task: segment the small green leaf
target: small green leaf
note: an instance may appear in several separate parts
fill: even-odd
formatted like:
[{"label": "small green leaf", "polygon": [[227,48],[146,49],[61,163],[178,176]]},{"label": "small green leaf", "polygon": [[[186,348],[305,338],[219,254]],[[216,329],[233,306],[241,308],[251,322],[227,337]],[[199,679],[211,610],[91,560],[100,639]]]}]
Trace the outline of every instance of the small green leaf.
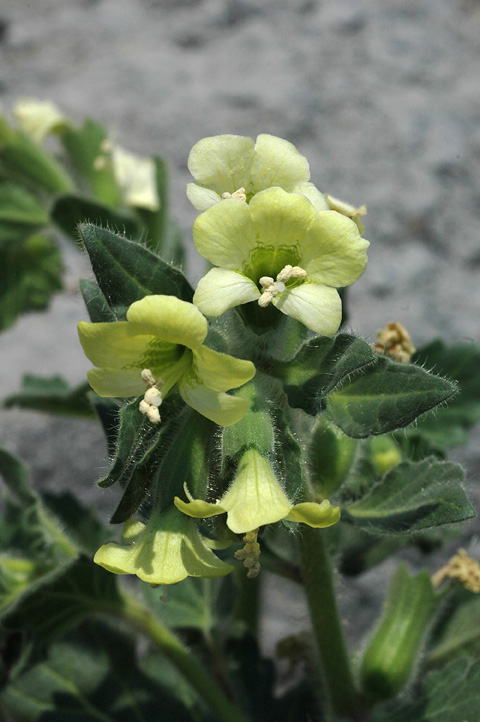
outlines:
[{"label": "small green leaf", "polygon": [[[69,124],[63,128],[60,136],[68,156],[75,168],[87,181],[93,194],[100,202],[110,206],[116,207],[120,201],[120,194],[115,179],[111,162],[102,150],[102,144],[108,140],[108,132],[104,126],[90,119],[86,119],[82,127],[77,128]],[[97,159],[103,156],[107,159],[105,163],[98,165]]]},{"label": "small green leaf", "polygon": [[62,286],[61,282],[62,264],[61,256],[56,246],[46,237],[34,235],[19,245],[9,244],[0,250],[0,330],[4,329],[13,324],[19,314],[25,311],[43,309],[47,306],[54,291],[60,290]]},{"label": "small green leaf", "polygon": [[3,403],[4,408],[18,407],[50,413],[95,419],[96,415],[87,397],[91,390],[87,382],[72,389],[61,376],[47,377],[42,377],[28,374],[23,376],[20,390],[6,398]]},{"label": "small green leaf", "polygon": [[54,193],[68,192],[72,190],[72,182],[61,166],[54,159],[50,154],[31,140],[28,136],[20,131],[9,128],[7,133],[0,133],[0,163],[8,177],[22,182],[26,181],[33,183],[41,188]]},{"label": "small green leaf", "polygon": [[464,477],[464,471],[459,465],[430,458],[417,463],[406,461],[399,464],[389,471],[371,490],[364,498],[345,508],[342,513],[363,529],[374,533],[405,534],[430,528],[435,526],[462,521],[474,517],[475,513],[465,494],[462,484]]},{"label": "small green leaf", "polygon": [[93,555],[100,545],[106,542],[108,531],[98,518],[94,508],[85,507],[74,495],[69,492],[58,493],[44,492],[41,496],[43,504],[46,508],[62,526],[62,528],[78,549],[82,552]]},{"label": "small green leaf", "polygon": [[119,319],[125,318],[126,310],[133,302],[151,294],[174,295],[185,301],[192,302],[193,290],[181,272],[166,263],[150,251],[138,244],[104,229],[88,224],[81,224],[78,229],[87,251],[99,286],[109,306]]},{"label": "small green leaf", "polygon": [[480,717],[480,696],[478,692],[480,685],[480,662],[464,658],[453,661],[440,671],[432,671],[426,677],[423,684],[423,688],[416,701],[405,704],[392,711],[391,709],[379,710],[374,716],[374,722],[421,722],[476,722]]},{"label": "small green leaf", "polygon": [[461,588],[454,591],[455,595],[450,595],[449,602],[446,611],[447,618],[434,636],[434,643],[431,647],[427,657],[428,666],[444,664],[457,657],[469,654],[478,658],[480,650],[480,596]]},{"label": "small green leaf", "polygon": [[385,358],[379,356],[377,361],[361,374],[357,375],[329,396],[327,404],[328,415],[337,426],[347,435],[356,438],[360,438],[387,433],[408,426],[419,416],[452,398],[457,391],[456,385],[448,380],[433,375],[416,366],[392,362]]},{"label": "small green leaf", "polygon": [[51,211],[52,219],[69,237],[78,240],[78,227],[79,223],[91,222],[109,228],[118,233],[124,233],[129,236],[140,236],[141,228],[131,213],[116,210],[95,201],[72,194],[59,196]]},{"label": "small green leaf", "polygon": [[378,357],[364,340],[351,335],[342,333],[333,338],[323,337],[314,338],[304,344],[291,361],[274,363],[270,372],[282,380],[290,405],[294,408],[300,408],[313,416],[325,408],[325,400],[328,395],[353,374],[357,373],[378,362]]},{"label": "small green leaf", "polygon": [[368,699],[375,701],[393,697],[404,687],[411,675],[436,605],[436,598],[429,573],[425,571],[411,577],[405,565],[401,563],[391,582],[385,607],[380,621],[364,653],[361,669],[362,690]]},{"label": "small green leaf", "polygon": [[20,186],[7,182],[0,182],[0,244],[21,241],[24,237],[40,227],[49,223],[49,216],[42,206],[38,203],[34,197]]}]

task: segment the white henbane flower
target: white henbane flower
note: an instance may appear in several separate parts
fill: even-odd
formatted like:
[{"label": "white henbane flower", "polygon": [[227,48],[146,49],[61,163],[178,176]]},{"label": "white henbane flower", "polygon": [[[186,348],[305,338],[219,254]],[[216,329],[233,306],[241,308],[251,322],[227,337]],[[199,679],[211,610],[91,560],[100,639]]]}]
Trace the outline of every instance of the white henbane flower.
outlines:
[{"label": "white henbane flower", "polygon": [[188,166],[190,172],[197,182],[187,184],[187,195],[192,204],[197,210],[204,211],[223,199],[230,198],[249,202],[255,194],[272,186],[280,187],[289,192],[299,193],[308,198],[317,210],[329,209],[329,205],[324,195],[310,182],[310,168],[307,160],[289,141],[267,134],[258,135],[256,142],[248,137],[227,134],[204,138],[194,145],[189,155]]},{"label": "white henbane flower", "polygon": [[19,124],[20,128],[38,144],[42,143],[46,136],[60,129],[68,123],[66,116],[62,113],[56,105],[50,101],[44,101],[32,98],[25,98],[18,100],[13,110],[13,114]]},{"label": "white henbane flower", "polygon": [[249,405],[245,400],[228,395],[225,391],[241,386],[255,375],[255,367],[251,362],[213,351],[202,344],[207,334],[207,321],[195,306],[173,296],[153,295],[131,304],[127,312],[127,320],[108,323],[94,323],[80,322],[78,327],[80,340],[85,354],[97,368],[87,372],[90,386],[102,397],[130,397],[145,394],[138,408],[154,423],[160,422],[159,407],[168,391],[176,384],[179,392],[185,402],[204,416],[220,425],[227,426],[237,422],[245,415]]},{"label": "white henbane flower", "polygon": [[361,238],[357,225],[344,215],[332,210],[317,211],[305,197],[273,187],[263,191],[254,196],[249,204],[233,197],[228,203],[218,203],[197,217],[193,227],[193,239],[198,252],[215,266],[200,280],[193,301],[206,316],[218,316],[234,306],[254,301],[264,308],[271,303],[280,311],[300,321],[313,331],[327,336],[335,334],[341,322],[341,301],[336,288],[350,285],[360,277],[365,269],[369,242]]},{"label": "white henbane flower", "polygon": [[215,504],[193,499],[186,490],[189,501],[184,503],[178,496],[174,501],[176,507],[186,515],[198,518],[206,518],[220,514],[227,513],[227,525],[235,534],[247,533],[267,524],[274,523],[282,519],[305,523],[311,527],[322,528],[335,524],[340,519],[340,508],[331,506],[329,500],[324,500],[320,503],[312,502],[304,502],[294,505],[284,492],[274,473],[268,460],[254,449],[249,449],[241,458],[235,478],[229,490]]}]

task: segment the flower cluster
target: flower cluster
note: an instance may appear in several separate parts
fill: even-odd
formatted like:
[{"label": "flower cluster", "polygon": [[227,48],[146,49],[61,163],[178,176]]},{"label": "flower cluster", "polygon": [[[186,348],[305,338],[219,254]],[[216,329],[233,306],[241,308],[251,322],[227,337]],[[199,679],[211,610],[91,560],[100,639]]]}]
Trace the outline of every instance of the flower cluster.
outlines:
[{"label": "flower cluster", "polygon": [[[214,266],[198,283],[192,304],[169,295],[147,296],[129,306],[125,320],[108,323],[79,323],[79,336],[86,355],[96,367],[87,374],[92,387],[100,396],[138,397],[139,410],[155,425],[161,425],[161,403],[174,386],[188,406],[220,426],[234,425],[248,413],[248,402],[239,394],[226,393],[252,381],[256,371],[252,362],[215,351],[204,344],[208,329],[207,316],[216,317],[237,306],[255,303],[261,310],[273,307],[273,325],[285,314],[319,334],[333,336],[341,323],[341,300],[336,288],[351,285],[365,271],[367,242],[362,237],[363,228],[359,220],[366,208],[356,208],[320,192],[310,181],[309,163],[290,142],[264,134],[255,140],[231,134],[202,139],[192,150],[187,164],[196,181],[187,186],[187,196],[200,213],[193,226],[193,238],[197,251]],[[243,536],[244,546],[233,555],[244,563],[251,578],[258,573],[260,548],[257,537],[260,527],[284,520],[321,528],[337,523],[341,512],[326,499],[310,502],[308,493],[299,486],[296,505],[288,496],[266,450],[257,446],[254,439],[247,440],[233,461],[236,470],[226,491],[215,494],[210,486],[208,501],[192,496],[185,483],[186,502],[178,495],[154,508],[146,524],[132,519],[124,525],[124,544],[109,543],[99,548],[94,561],[116,574],[134,574],[151,584],[170,584],[189,576],[219,577],[233,568],[218,558],[198,530],[195,520],[224,515],[228,533]],[[179,479],[179,495],[183,480]]]}]

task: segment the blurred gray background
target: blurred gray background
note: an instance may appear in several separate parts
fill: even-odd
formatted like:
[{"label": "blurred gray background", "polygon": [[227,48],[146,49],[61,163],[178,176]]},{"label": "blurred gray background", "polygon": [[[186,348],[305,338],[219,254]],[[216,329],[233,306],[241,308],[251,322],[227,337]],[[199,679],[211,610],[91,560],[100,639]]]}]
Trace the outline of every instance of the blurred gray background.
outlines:
[{"label": "blurred gray background", "polygon": [[[439,335],[449,342],[480,340],[480,0],[116,0],[0,0],[0,101],[7,112],[20,95],[52,100],[79,123],[87,114],[106,123],[123,146],[142,155],[161,154],[170,164],[172,209],[189,242],[195,213],[185,197],[189,148],[201,137],[225,132],[254,136],[264,132],[288,138],[309,158],[313,180],[320,189],[358,205],[368,203],[365,235],[371,242],[367,272],[350,290],[351,329],[373,340],[378,328],[395,319],[406,325],[417,347]],[[36,488],[75,489],[107,519],[115,504],[115,491],[93,487],[107,463],[104,443],[93,424],[14,410],[1,412],[0,443],[30,464]],[[71,383],[80,383],[89,367],[76,338],[76,321],[87,318],[78,293],[78,278],[89,275],[87,264],[71,244],[64,242],[67,265],[66,286],[46,314],[28,314],[0,338],[0,398],[18,388],[22,373],[61,374]],[[351,584],[345,600],[361,601],[356,625],[362,626],[362,609],[379,608],[381,591],[393,567],[387,565]],[[271,607],[266,620],[267,648],[279,633],[286,614],[300,627],[304,616],[301,601],[292,593],[290,609]],[[469,467],[468,492],[478,499],[479,433],[475,433],[469,447],[453,455]],[[201,265],[192,246],[189,272],[195,282]],[[468,526],[470,537],[479,528],[473,523]]]}]

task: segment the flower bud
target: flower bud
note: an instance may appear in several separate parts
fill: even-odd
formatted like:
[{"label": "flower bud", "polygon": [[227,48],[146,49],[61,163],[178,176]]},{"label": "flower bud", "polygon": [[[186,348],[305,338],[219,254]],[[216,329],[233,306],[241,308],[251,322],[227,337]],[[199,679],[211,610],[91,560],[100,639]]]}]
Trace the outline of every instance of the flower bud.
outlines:
[{"label": "flower bud", "polygon": [[383,616],[366,649],[361,668],[361,677],[363,692],[368,699],[376,701],[393,697],[405,686],[411,676],[427,630],[431,622],[436,603],[436,597],[429,574],[425,571],[413,577],[409,576],[406,566],[402,564],[398,569],[391,583]]}]

